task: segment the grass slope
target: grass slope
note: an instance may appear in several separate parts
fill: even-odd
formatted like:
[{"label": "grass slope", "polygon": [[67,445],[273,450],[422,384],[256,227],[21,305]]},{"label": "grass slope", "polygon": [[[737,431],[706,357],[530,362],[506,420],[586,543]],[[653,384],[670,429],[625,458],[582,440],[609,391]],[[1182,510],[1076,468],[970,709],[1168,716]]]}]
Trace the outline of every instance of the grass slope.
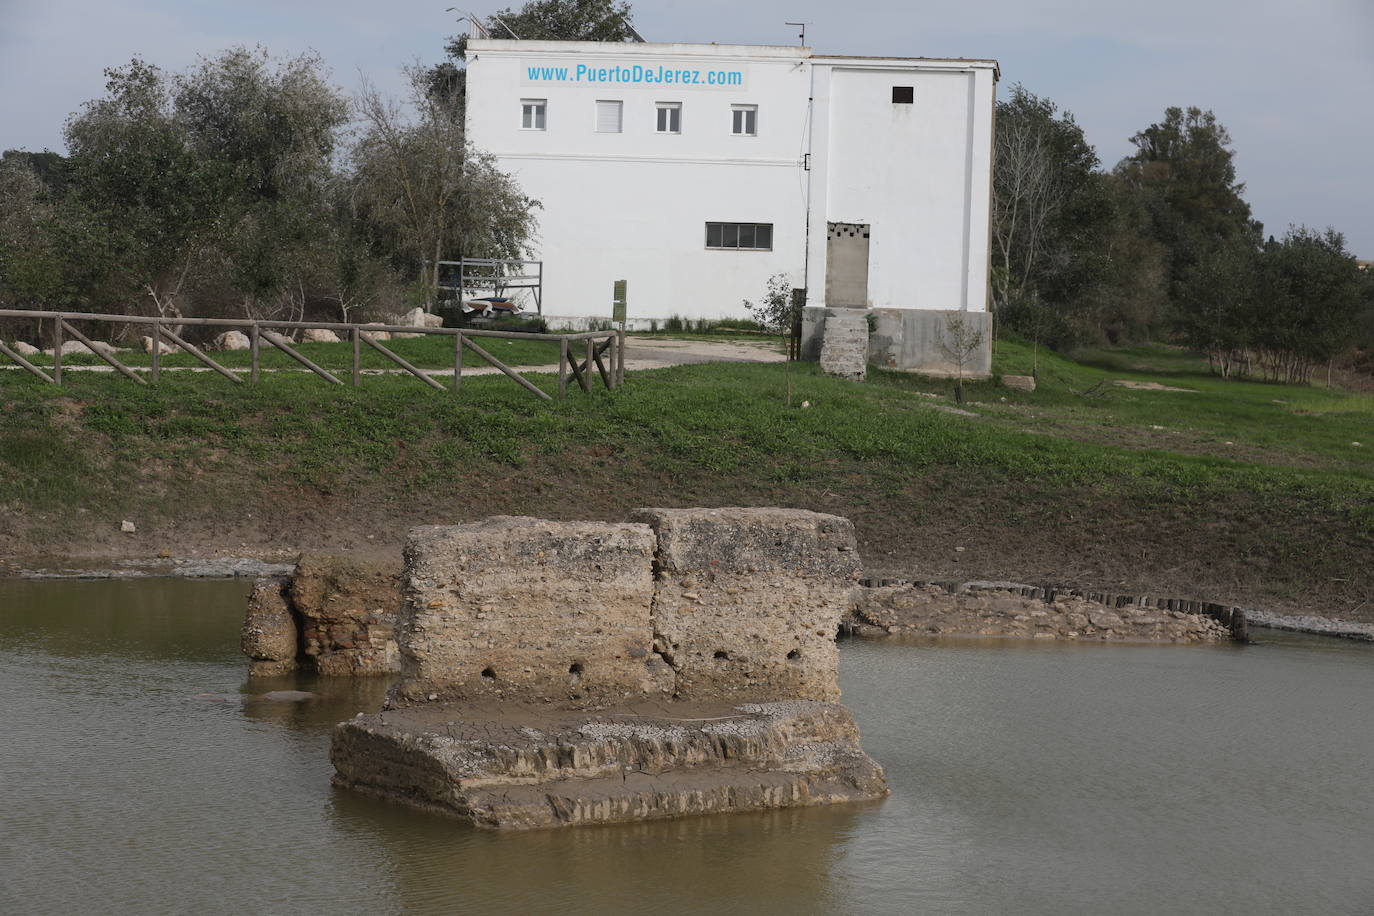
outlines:
[{"label": "grass slope", "polygon": [[[1041,353],[1039,390],[1027,395],[990,382],[970,386],[969,416],[949,412],[949,383],[879,371],[861,386],[826,377],[810,365],[793,366],[794,407],[786,406],[783,365],[715,364],[634,373],[626,388],[546,405],[499,377],[467,379],[462,395],[434,392],[405,377],[367,377],[360,389],[341,389],[305,375],[279,375],[258,386],[233,386],[213,375],[170,375],[147,389],[109,375],[74,374],[60,391],[19,373],[0,374],[0,554],[321,548],[393,555],[409,526],[503,513],[618,519],[636,505],[784,504],[846,514],[856,521],[869,568],[896,573],[1015,578],[1169,593],[1347,616],[1374,617],[1367,569],[1374,554],[1374,406],[1368,396],[1210,378],[1196,361],[1168,350],[1093,352],[1080,363]],[[998,372],[1029,370],[1030,349],[1015,340],[998,342]],[[1117,379],[1190,389],[1174,391],[1122,388]],[[137,519],[139,535],[118,535],[120,518]],[[533,376],[551,392],[554,377]]]}]

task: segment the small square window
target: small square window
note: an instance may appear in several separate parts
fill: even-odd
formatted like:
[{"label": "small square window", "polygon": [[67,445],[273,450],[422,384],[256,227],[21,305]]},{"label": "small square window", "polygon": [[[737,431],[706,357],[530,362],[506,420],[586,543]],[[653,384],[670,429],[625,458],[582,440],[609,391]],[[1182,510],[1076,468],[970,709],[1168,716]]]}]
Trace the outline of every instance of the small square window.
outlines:
[{"label": "small square window", "polygon": [[521,99],[522,113],[521,128],[527,130],[546,130],[546,99]]},{"label": "small square window", "polygon": [[740,136],[757,136],[757,105],[735,105],[731,107],[732,117],[732,134]]},{"label": "small square window", "polygon": [[595,128],[596,132],[619,133],[623,131],[623,103],[618,100],[597,100],[596,105],[596,113]]},{"label": "small square window", "polygon": [[665,133],[677,134],[681,133],[681,114],[682,104],[675,103],[657,103],[656,110],[657,117],[656,122],[656,132]]},{"label": "small square window", "polygon": [[892,89],[892,102],[895,104],[914,104],[914,87],[910,86],[894,86]]}]

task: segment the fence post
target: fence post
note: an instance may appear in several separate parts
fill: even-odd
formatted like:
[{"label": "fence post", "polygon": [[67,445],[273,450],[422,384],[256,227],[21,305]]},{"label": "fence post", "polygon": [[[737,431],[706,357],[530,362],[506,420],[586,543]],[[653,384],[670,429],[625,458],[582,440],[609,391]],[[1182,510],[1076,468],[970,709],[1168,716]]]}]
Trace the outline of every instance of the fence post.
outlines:
[{"label": "fence post", "polygon": [[455,336],[454,373],[453,389],[455,393],[461,392],[462,378],[463,350],[463,336],[460,330]]},{"label": "fence post", "polygon": [[259,380],[259,363],[260,341],[260,332],[258,324],[255,320],[250,327],[251,381],[256,384]]},{"label": "fence post", "polygon": [[161,323],[156,321],[153,325],[153,332],[151,352],[151,377],[154,382],[160,381],[160,357]]},{"label": "fence post", "polygon": [[592,390],[590,379],[590,371],[592,367],[594,359],[594,342],[593,338],[589,337],[585,339],[586,360],[584,366],[583,384],[584,390],[589,394]]},{"label": "fence post", "polygon": [[357,327],[353,327],[350,331],[350,337],[352,348],[352,386],[357,387],[360,383],[360,331]]},{"label": "fence post", "polygon": [[560,337],[560,344],[559,380],[558,389],[560,400],[565,400],[567,395],[567,365],[569,358],[569,344],[566,337]]},{"label": "fence post", "polygon": [[618,343],[617,348],[618,353],[617,358],[616,383],[617,388],[622,386],[624,382],[626,333],[623,321],[617,332]]},{"label": "fence post", "polygon": [[62,319],[60,315],[54,319],[54,355],[53,376],[54,382],[58,385],[62,384],[62,360],[63,334]]}]

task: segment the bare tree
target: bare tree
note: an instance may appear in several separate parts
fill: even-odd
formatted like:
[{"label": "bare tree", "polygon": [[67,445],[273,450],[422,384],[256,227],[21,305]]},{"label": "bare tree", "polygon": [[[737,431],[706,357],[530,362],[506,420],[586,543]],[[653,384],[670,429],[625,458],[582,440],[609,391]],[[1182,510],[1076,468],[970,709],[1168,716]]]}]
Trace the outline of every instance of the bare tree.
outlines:
[{"label": "bare tree", "polygon": [[993,234],[1002,269],[994,273],[996,305],[1003,306],[1009,301],[1012,281],[1030,278],[1041,249],[1040,244],[1047,226],[1067,198],[1068,188],[1059,181],[1051,144],[1042,124],[1029,117],[1001,117],[997,125],[995,152],[993,210]]},{"label": "bare tree", "polygon": [[418,266],[418,278],[425,288],[427,307],[432,308],[439,281],[439,266],[448,232],[451,210],[464,188],[465,147],[462,102],[457,98],[429,92],[428,72],[415,65],[406,69],[411,85],[410,112],[394,100],[384,98],[366,78],[355,105],[366,126],[354,152],[356,174],[368,193],[375,218],[394,227]]}]

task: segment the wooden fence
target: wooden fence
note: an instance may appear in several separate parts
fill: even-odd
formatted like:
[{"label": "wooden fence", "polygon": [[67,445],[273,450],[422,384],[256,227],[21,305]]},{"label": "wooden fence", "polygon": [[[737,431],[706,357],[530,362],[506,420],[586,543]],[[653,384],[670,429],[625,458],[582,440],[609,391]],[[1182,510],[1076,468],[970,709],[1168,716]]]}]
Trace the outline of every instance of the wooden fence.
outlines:
[{"label": "wooden fence", "polygon": [[[562,334],[514,332],[471,328],[439,328],[372,324],[196,318],[156,318],[140,316],[0,309],[0,317],[52,322],[53,362],[50,374],[0,340],[0,353],[46,382],[61,385],[63,378],[63,343],[69,338],[84,344],[89,352],[138,385],[161,380],[163,347],[169,345],[189,355],[235,384],[245,380],[178,334],[185,326],[205,326],[244,332],[249,339],[250,367],[247,372],[251,382],[260,381],[260,354],[263,345],[279,350],[331,384],[346,384],[336,374],[318,365],[294,347],[298,345],[279,332],[314,329],[331,331],[351,344],[351,385],[358,386],[362,374],[361,351],[365,344],[432,389],[446,390],[431,371],[422,370],[388,348],[372,335],[379,332],[451,337],[453,341],[452,391],[461,391],[466,349],[541,399],[552,401],[552,397],[476,342],[482,338],[559,342],[558,398],[566,398],[570,380],[586,392],[593,390],[592,366],[608,390],[624,384],[624,332],[612,330]],[[92,322],[114,325],[148,325],[151,330],[151,364],[145,374],[120,362],[112,353],[104,352],[71,322]]]}]

